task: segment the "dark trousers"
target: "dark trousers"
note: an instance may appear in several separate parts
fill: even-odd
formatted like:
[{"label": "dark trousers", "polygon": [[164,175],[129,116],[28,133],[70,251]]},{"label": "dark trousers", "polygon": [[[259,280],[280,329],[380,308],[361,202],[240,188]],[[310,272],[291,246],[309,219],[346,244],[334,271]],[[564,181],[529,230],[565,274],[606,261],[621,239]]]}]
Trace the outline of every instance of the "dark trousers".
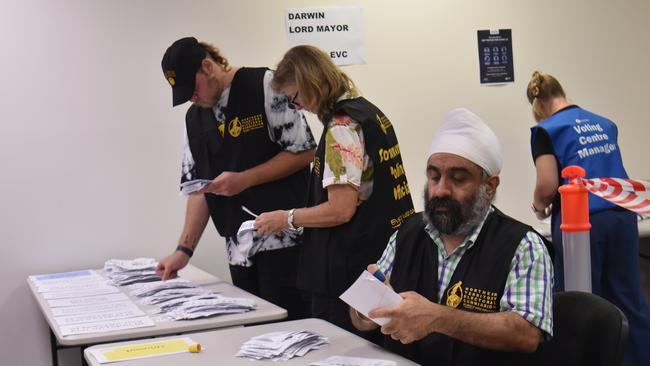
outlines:
[{"label": "dark trousers", "polygon": [[346,330],[362,337],[383,347],[383,336],[379,330],[364,332],[357,330],[352,324],[349,314],[349,305],[348,305],[337,297],[332,297],[320,295],[312,294],[311,301],[312,317],[319,318],[325,320]]},{"label": "dark trousers", "polygon": [[298,256],[298,246],[261,252],[252,257],[253,265],[249,267],[237,266],[230,266],[231,277],[234,285],[287,310],[288,314],[288,320],[302,319],[309,316],[309,303],[308,296],[296,288],[296,280]]},{"label": "dark trousers", "polygon": [[[590,233],[592,284],[592,292],[606,299],[621,309],[627,318],[630,331],[623,364],[627,366],[650,364],[650,314],[640,282],[639,255],[639,241],[636,214],[630,211],[617,209],[610,209],[590,215],[590,222],[592,226]],[[559,292],[564,289],[562,239],[562,234],[559,227],[561,223],[561,215],[554,215],[552,219],[552,233],[555,250],[555,287]]]}]

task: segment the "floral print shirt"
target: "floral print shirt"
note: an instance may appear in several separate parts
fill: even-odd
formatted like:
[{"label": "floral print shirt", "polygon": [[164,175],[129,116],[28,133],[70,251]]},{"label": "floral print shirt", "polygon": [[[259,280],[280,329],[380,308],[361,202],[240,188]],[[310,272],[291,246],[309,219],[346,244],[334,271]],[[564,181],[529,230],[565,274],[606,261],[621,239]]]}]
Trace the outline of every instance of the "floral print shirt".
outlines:
[{"label": "floral print shirt", "polygon": [[[360,192],[360,201],[368,200],[373,190],[373,167],[372,162],[366,152],[361,124],[346,115],[335,115],[327,124],[327,130],[325,140],[325,160],[323,172],[323,187],[339,184],[349,184]],[[356,98],[360,96],[357,90],[353,89],[342,96],[339,100]]]}]

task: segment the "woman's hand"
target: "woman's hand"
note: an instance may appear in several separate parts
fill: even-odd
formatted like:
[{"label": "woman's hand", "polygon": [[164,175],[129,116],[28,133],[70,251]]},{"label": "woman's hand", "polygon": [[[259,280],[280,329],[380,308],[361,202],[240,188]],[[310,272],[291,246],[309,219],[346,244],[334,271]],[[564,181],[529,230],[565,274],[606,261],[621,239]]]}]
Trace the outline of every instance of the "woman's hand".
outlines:
[{"label": "woman's hand", "polygon": [[267,212],[260,215],[255,219],[255,228],[259,234],[263,236],[267,236],[273,234],[277,235],[281,235],[283,229],[288,228],[288,211],[282,210],[277,210],[275,211]]}]

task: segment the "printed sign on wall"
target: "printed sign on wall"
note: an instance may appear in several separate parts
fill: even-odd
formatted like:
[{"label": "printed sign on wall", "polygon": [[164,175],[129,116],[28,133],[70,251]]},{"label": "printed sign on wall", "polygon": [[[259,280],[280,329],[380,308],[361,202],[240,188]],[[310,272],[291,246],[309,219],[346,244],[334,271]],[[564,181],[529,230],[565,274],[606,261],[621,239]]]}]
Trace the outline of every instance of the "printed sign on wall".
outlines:
[{"label": "printed sign on wall", "polygon": [[311,7],[309,8],[289,8],[285,10],[285,19],[288,43],[289,47],[307,44],[316,46],[324,50],[333,60],[338,65],[366,64],[366,53],[363,34],[363,20],[362,7]]},{"label": "printed sign on wall", "polygon": [[511,29],[503,29],[501,30],[477,30],[480,73],[480,80],[481,84],[514,82],[514,74]]}]

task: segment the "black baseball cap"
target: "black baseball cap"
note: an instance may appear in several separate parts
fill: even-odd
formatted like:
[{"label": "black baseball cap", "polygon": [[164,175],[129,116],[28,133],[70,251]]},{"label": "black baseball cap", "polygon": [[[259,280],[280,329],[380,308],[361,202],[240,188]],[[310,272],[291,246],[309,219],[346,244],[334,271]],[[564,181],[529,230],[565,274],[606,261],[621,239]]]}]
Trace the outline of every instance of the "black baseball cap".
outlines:
[{"label": "black baseball cap", "polygon": [[207,57],[207,52],[198,42],[196,38],[192,37],[187,37],[175,41],[166,51],[162,59],[161,64],[164,75],[166,79],[172,87],[173,97],[173,107],[185,103],[192,97],[195,87],[195,76],[201,65],[202,60]]}]

